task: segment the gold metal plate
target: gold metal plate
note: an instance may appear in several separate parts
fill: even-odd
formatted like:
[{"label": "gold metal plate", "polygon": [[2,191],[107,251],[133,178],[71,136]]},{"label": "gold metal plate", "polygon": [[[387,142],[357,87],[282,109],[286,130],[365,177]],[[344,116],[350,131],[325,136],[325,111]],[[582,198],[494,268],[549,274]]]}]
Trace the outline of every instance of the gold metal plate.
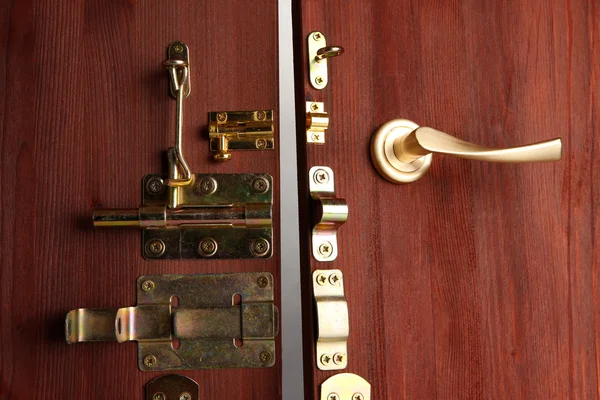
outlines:
[{"label": "gold metal plate", "polygon": [[326,87],[328,82],[327,63],[327,58],[317,61],[317,53],[321,48],[325,48],[327,45],[326,38],[321,32],[315,31],[308,35],[308,54],[309,70],[310,84],[316,89],[322,90]]},{"label": "gold metal plate", "polygon": [[[232,274],[180,275],[166,275],[140,276],[137,281],[137,306],[117,309],[76,309],[67,314],[65,324],[65,335],[68,343],[103,341],[138,341],[138,366],[143,371],[193,370],[211,368],[256,368],[273,366],[275,361],[275,337],[278,332],[278,309],[274,306],[273,277],[268,273],[238,273]],[[240,294],[240,304],[234,304],[234,298]],[[171,305],[174,297],[178,297],[178,306]],[[179,347],[174,346],[173,340],[178,340]],[[242,340],[241,346],[236,340]]]},{"label": "gold metal plate", "polygon": [[[167,50],[167,60],[181,60],[186,63],[187,71],[187,78],[183,86],[183,95],[186,99],[190,94],[191,90],[191,80],[189,52],[189,48],[185,43],[180,41],[177,41],[170,44]],[[170,86],[170,93],[172,97],[177,98],[177,89],[176,89],[173,81],[171,79]]]},{"label": "gold metal plate", "polygon": [[357,375],[349,373],[341,373],[328,378],[321,386],[321,400],[371,400],[371,385],[363,378]]},{"label": "gold metal plate", "polygon": [[341,270],[314,270],[313,275],[313,291],[315,299],[318,328],[316,350],[317,367],[322,370],[339,370],[347,367],[347,342],[349,335],[349,321],[348,308],[344,293],[343,276]]},{"label": "gold metal plate", "polygon": [[321,144],[325,144],[325,134],[329,124],[329,118],[324,108],[324,103],[320,102],[306,102],[306,123],[307,143]]},{"label": "gold metal plate", "polygon": [[180,375],[164,375],[156,378],[146,385],[146,400],[199,400],[199,394],[198,385],[195,381],[188,377]]},{"label": "gold metal plate", "polygon": [[274,150],[274,135],[273,110],[259,110],[257,111],[231,111],[209,112],[209,126],[210,150],[217,153],[214,157],[217,161],[228,161],[231,157],[229,150]]}]

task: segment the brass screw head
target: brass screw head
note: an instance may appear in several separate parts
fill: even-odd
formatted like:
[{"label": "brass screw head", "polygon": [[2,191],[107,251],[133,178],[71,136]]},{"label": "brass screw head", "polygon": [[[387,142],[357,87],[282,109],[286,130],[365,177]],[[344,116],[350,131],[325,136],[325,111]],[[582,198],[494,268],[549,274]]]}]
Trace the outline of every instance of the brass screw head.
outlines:
[{"label": "brass screw head", "polygon": [[320,361],[322,365],[327,366],[331,363],[332,359],[330,355],[326,353],[320,357]]},{"label": "brass screw head", "polygon": [[329,281],[331,285],[338,285],[341,279],[340,275],[339,274],[334,272],[329,277]]},{"label": "brass screw head", "polygon": [[317,283],[321,286],[325,285],[327,282],[327,278],[325,274],[321,273],[317,275],[316,279]]},{"label": "brass screw head", "polygon": [[333,357],[333,360],[336,365],[341,365],[345,362],[346,356],[344,353],[335,353]]},{"label": "brass screw head", "polygon": [[321,141],[320,140],[319,134],[313,133],[312,133],[311,137],[312,141],[319,142],[317,141]]},{"label": "brass screw head", "polygon": [[319,254],[325,258],[327,258],[331,256],[333,252],[333,247],[331,243],[329,242],[324,242],[319,246],[318,250]]},{"label": "brass screw head", "polygon": [[353,393],[352,400],[364,400],[364,397],[362,393],[355,393],[354,395]]},{"label": "brass screw head", "polygon": [[145,244],[146,255],[151,258],[157,258],[164,254],[166,248],[165,244],[162,240],[158,239],[151,239]]},{"label": "brass screw head", "polygon": [[268,278],[265,276],[261,276],[257,279],[257,283],[259,287],[263,288],[267,286],[269,282]]},{"label": "brass screw head", "polygon": [[326,170],[322,169],[317,169],[314,173],[313,178],[316,183],[321,184],[325,184],[329,182],[329,174]]},{"label": "brass screw head", "polygon": [[338,394],[336,393],[330,393],[327,398],[327,400],[340,400],[340,398]]},{"label": "brass screw head", "polygon": [[147,355],[144,359],[143,362],[145,366],[150,368],[154,366],[157,362],[157,360],[155,356],[151,355]]},{"label": "brass screw head", "polygon": [[315,78],[315,82],[320,85],[324,82],[323,78],[321,76],[318,76]]},{"label": "brass screw head", "polygon": [[189,393],[185,392],[183,393],[179,396],[179,400],[191,400],[191,395]]},{"label": "brass screw head", "polygon": [[322,38],[322,34],[320,32],[317,32],[313,33],[313,39],[316,40],[321,40]]},{"label": "brass screw head", "polygon": [[154,282],[150,280],[147,280],[142,283],[141,287],[144,292],[150,292],[154,290],[156,286]]},{"label": "brass screw head", "polygon": [[200,242],[198,246],[198,253],[202,256],[206,257],[210,257],[214,255],[218,249],[218,245],[216,241],[212,238],[203,238]]},{"label": "brass screw head", "polygon": [[251,250],[254,255],[259,257],[264,256],[267,254],[270,248],[270,244],[269,241],[263,238],[258,238],[253,241],[251,246]]},{"label": "brass screw head", "polygon": [[154,177],[150,179],[149,179],[146,185],[146,187],[147,191],[151,194],[156,194],[161,193],[164,189],[164,183],[162,179],[158,177]]},{"label": "brass screw head", "polygon": [[268,181],[264,178],[263,177],[259,177],[255,179],[254,179],[252,183],[252,188],[254,192],[259,193],[264,193],[269,189],[269,185]]},{"label": "brass screw head", "polygon": [[183,45],[179,43],[178,42],[175,46],[174,44],[173,50],[177,53],[182,53],[184,49]]},{"label": "brass screw head", "polygon": [[155,393],[153,396],[153,400],[166,400],[166,395],[165,397],[164,393]]},{"label": "brass screw head", "polygon": [[265,111],[258,111],[256,115],[258,120],[261,121],[265,119],[266,118],[266,114]]},{"label": "brass screw head", "polygon": [[311,105],[311,109],[314,111],[317,111],[319,107],[320,106],[316,103],[312,103]]},{"label": "brass screw head", "polygon": [[262,352],[261,352],[259,357],[261,362],[266,363],[270,361],[272,357],[270,352],[266,351]]},{"label": "brass screw head", "polygon": [[257,149],[265,149],[267,146],[267,142],[265,139],[261,138],[256,140],[255,145]]},{"label": "brass screw head", "polygon": [[211,194],[215,192],[217,188],[217,183],[215,179],[211,177],[206,177],[201,179],[197,186],[197,188],[200,192],[201,194],[206,195]]},{"label": "brass screw head", "polygon": [[217,119],[219,122],[223,122],[226,121],[227,117],[227,113],[223,112],[221,112],[217,114]]}]

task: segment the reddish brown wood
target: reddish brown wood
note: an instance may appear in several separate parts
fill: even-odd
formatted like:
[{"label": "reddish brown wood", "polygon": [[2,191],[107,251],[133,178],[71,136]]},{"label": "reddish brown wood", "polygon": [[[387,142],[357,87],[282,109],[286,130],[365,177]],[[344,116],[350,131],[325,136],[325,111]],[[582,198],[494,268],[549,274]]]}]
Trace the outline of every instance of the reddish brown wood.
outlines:
[{"label": "reddish brown wood", "polygon": [[[600,179],[598,94],[599,8],[595,1],[541,2],[522,1],[334,0],[326,1],[304,0],[295,2],[295,34],[298,86],[298,121],[303,121],[305,100],[324,101],[331,119],[325,146],[306,145],[303,122],[298,124],[301,221],[310,220],[306,174],[312,165],[328,165],[335,171],[337,194],[347,199],[351,215],[339,233],[340,255],[334,263],[317,263],[310,256],[308,222],[303,225],[303,290],[305,333],[305,377],[307,398],[318,398],[320,384],[334,373],[318,371],[315,365],[312,298],[309,273],[316,268],[342,268],[351,318],[348,372],[360,374],[372,383],[374,399],[435,398],[513,398],[532,399],[599,398],[598,349],[600,338],[598,284]],[[393,118],[407,118],[480,144],[500,147],[517,145],[563,136],[564,160],[553,164],[507,165],[482,163],[437,156],[427,177],[403,187],[386,182],[374,169],[369,158],[369,141],[376,128]],[[321,92],[308,86],[305,37],[313,30],[323,31],[329,44],[345,46],[345,55],[330,61],[329,86]]]},{"label": "reddish brown wood", "polygon": [[[185,101],[185,156],[194,172],[267,172],[278,182],[278,151],[254,153],[235,153],[231,162],[219,164],[210,161],[206,128],[209,110],[278,109],[277,4],[272,1],[162,1],[144,2],[105,0],[59,2],[46,0],[0,1],[0,100],[1,168],[0,189],[1,262],[0,275],[0,399],[92,398],[142,399],[145,384],[159,374],[138,371],[136,345],[109,343],[66,345],[62,334],[65,312],[78,307],[117,307],[135,305],[135,279],[143,274],[271,271],[279,282],[279,245],[271,260],[151,262],[141,259],[139,231],[91,228],[91,215],[93,207],[136,207],[141,203],[140,182],[145,173],[166,171],[165,150],[174,143],[175,102],[168,94],[168,76],[161,65],[169,43],[180,38],[191,48],[192,95]],[[201,399],[233,399],[280,398],[281,362],[271,369],[194,371],[183,372],[199,382]],[[275,232],[279,231],[278,195],[274,207]]]}]

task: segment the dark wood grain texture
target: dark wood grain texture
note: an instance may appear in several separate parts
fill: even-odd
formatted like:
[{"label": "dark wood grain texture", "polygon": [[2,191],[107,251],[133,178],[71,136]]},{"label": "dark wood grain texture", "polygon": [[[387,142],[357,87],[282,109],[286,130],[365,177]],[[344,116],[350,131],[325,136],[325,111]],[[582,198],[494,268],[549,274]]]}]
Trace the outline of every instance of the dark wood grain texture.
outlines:
[{"label": "dark wood grain texture", "polygon": [[[72,399],[81,398],[142,399],[145,384],[159,374],[138,371],[136,344],[99,343],[67,346],[62,327],[66,311],[81,307],[119,307],[135,305],[137,276],[147,274],[269,271],[279,282],[279,244],[275,242],[275,255],[271,260],[211,261],[143,261],[140,252],[140,234],[137,230],[92,229],[91,214],[94,207],[137,207],[141,202],[140,183],[145,174],[166,171],[165,150],[174,144],[175,101],[168,95],[168,76],[161,65],[170,41],[184,40],[191,51],[192,94],[185,102],[185,156],[194,172],[262,172],[272,174],[278,192],[278,151],[237,153],[229,163],[213,163],[208,148],[207,119],[208,111],[274,109],[278,116],[277,3],[273,1],[149,1],[101,0],[57,2],[45,0],[0,1],[0,132],[1,136],[0,221],[1,240],[0,253],[0,399]],[[281,364],[279,359],[273,369],[193,371],[183,373],[199,382],[201,399],[280,399]],[[279,233],[278,193],[274,208],[275,237]]]},{"label": "dark wood grain texture", "polygon": [[[599,6],[593,1],[541,2],[509,1],[297,0],[294,7],[298,121],[303,121],[305,100],[324,101],[331,119],[325,146],[306,145],[303,122],[298,123],[299,168],[301,221],[309,221],[311,211],[307,190],[307,171],[314,164],[333,167],[338,195],[348,200],[351,215],[338,234],[340,257],[333,263],[316,263],[310,255],[308,222],[302,228],[306,398],[318,398],[320,384],[334,373],[317,370],[314,357],[314,328],[310,271],[319,268],[339,268],[343,271],[351,321],[347,372],[357,373],[372,383],[374,399],[434,399],[481,398],[532,399],[599,398],[599,236],[600,197],[599,82]],[[418,182],[401,186],[386,182],[372,166],[369,156],[369,140],[378,127],[394,118],[406,118],[490,147],[510,147],[563,136],[563,161],[551,164],[510,165],[476,162],[435,155],[430,173]],[[313,30],[323,31],[331,45],[345,46],[345,54],[329,62],[329,85],[321,92],[309,87],[306,63],[306,37]]]}]

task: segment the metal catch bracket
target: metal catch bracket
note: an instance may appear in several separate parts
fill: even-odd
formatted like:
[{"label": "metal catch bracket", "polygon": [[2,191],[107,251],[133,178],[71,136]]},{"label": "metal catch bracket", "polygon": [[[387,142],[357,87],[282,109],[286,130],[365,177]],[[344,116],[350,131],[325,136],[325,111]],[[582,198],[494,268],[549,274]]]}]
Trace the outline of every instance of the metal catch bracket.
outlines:
[{"label": "metal catch bracket", "polygon": [[256,111],[233,111],[209,112],[209,128],[210,150],[217,153],[212,157],[217,161],[226,161],[230,160],[232,156],[229,150],[274,150],[274,135],[273,114],[273,110],[260,110]]},{"label": "metal catch bracket", "polygon": [[325,133],[329,125],[329,118],[324,109],[324,103],[320,102],[306,102],[306,123],[307,143],[321,144],[325,144]]},{"label": "metal catch bracket", "polygon": [[348,215],[348,206],[345,199],[335,197],[334,175],[331,168],[324,166],[315,166],[310,169],[309,174],[309,186],[311,197],[319,202],[320,208],[318,211],[320,214],[320,221],[313,227],[312,234],[312,252],[313,256],[317,261],[328,262],[335,260],[338,254],[337,235],[337,229],[346,222]]},{"label": "metal catch bracket", "polygon": [[[275,361],[275,337],[278,333],[278,309],[274,306],[273,277],[268,273],[237,273],[233,274],[168,275],[140,276],[137,281],[137,306],[117,309],[78,309],[70,311],[66,316],[65,331],[67,343],[107,341],[138,341],[138,364],[141,371],[193,370],[211,368],[256,368],[273,366]],[[237,294],[242,298],[240,304],[233,304]],[[178,298],[178,306],[171,305],[174,297]],[[173,340],[178,340],[179,347],[175,346]],[[242,340],[241,346],[235,340]]]},{"label": "metal catch bracket", "polygon": [[371,384],[363,378],[361,376],[349,373],[341,373],[328,378],[321,386],[321,400],[371,400]]},{"label": "metal catch bracket", "polygon": [[313,291],[315,299],[318,328],[318,334],[316,348],[317,367],[321,370],[339,370],[347,367],[347,342],[349,335],[349,317],[348,308],[344,293],[343,276],[341,270],[314,270],[313,275]]}]

